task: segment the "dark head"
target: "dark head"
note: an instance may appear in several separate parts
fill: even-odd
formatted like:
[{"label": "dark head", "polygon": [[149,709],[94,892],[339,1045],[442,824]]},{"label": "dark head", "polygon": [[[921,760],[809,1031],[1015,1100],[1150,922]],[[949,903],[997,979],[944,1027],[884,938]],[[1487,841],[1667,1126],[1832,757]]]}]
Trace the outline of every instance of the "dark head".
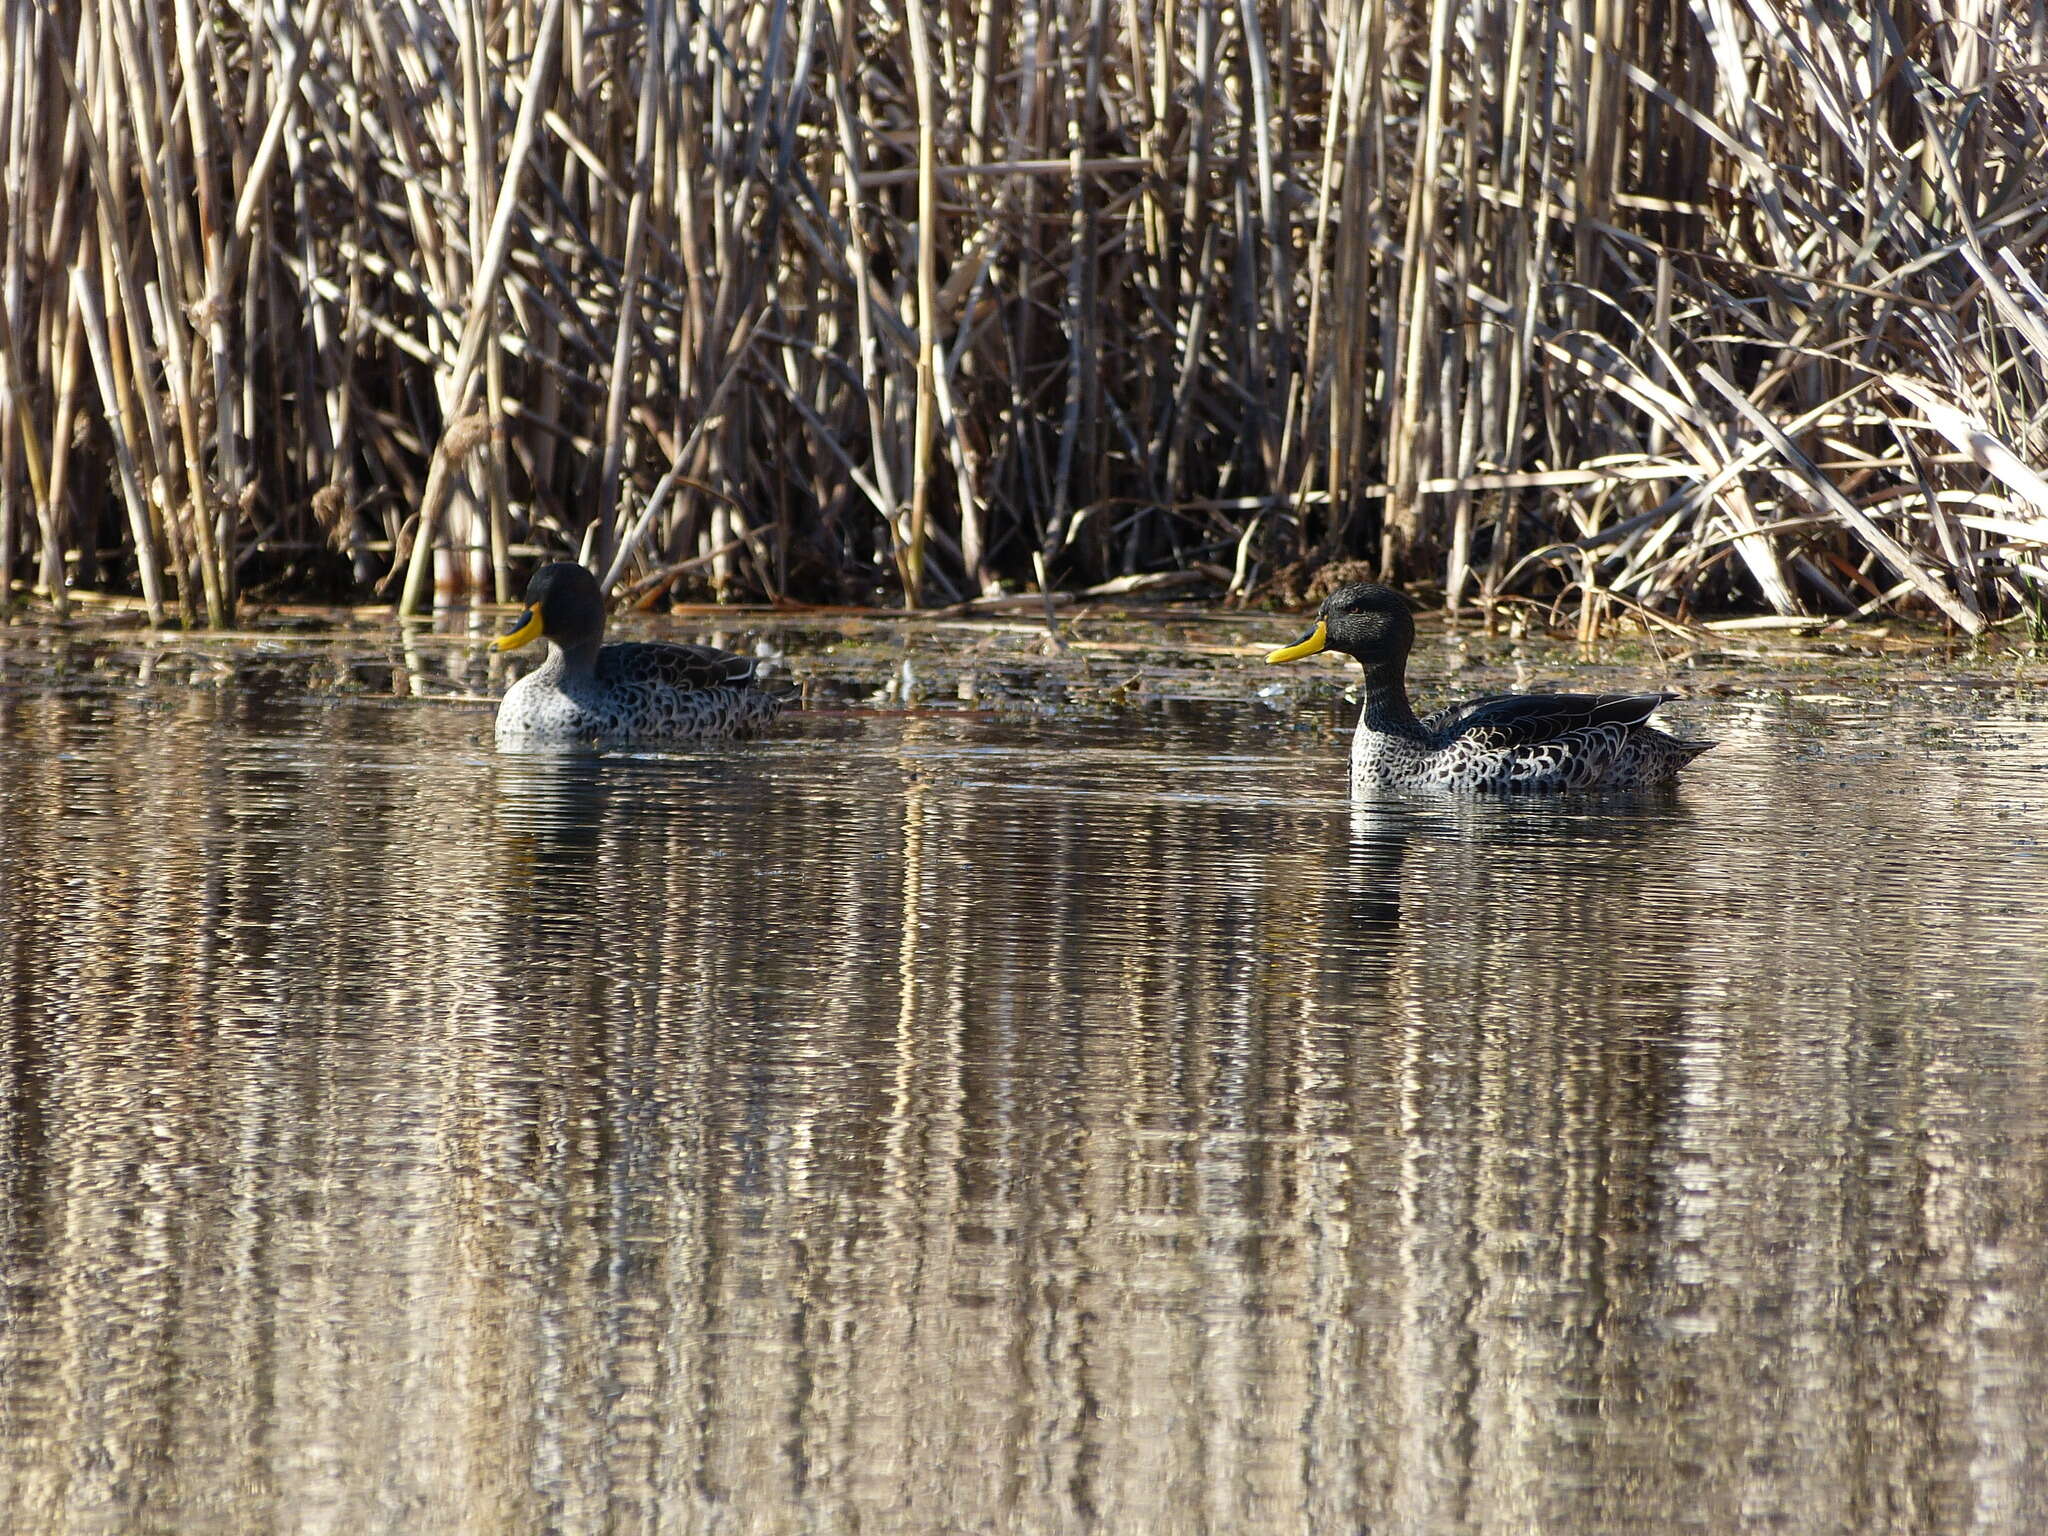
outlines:
[{"label": "dark head", "polygon": [[581,565],[571,562],[553,562],[537,569],[525,593],[526,606],[514,631],[495,640],[492,649],[501,652],[517,649],[541,638],[552,640],[566,652],[597,644],[603,634],[605,613],[601,591],[595,578]]},{"label": "dark head", "polygon": [[1315,629],[1299,643],[1270,652],[1266,659],[1270,663],[1288,662],[1329,649],[1350,655],[1371,669],[1390,663],[1398,667],[1406,661],[1414,636],[1413,618],[1407,600],[1396,590],[1376,583],[1354,583],[1334,591],[1319,607]]}]

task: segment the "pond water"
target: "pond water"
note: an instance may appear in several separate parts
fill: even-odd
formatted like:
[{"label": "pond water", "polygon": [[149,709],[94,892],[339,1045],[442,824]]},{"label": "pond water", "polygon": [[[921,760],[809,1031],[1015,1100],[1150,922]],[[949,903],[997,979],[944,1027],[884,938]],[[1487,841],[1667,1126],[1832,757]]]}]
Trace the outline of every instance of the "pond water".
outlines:
[{"label": "pond water", "polygon": [[2048,702],[2012,654],[1810,656],[1761,648],[1591,667],[1504,640],[1427,641],[1419,695],[1672,677],[1701,691],[1668,714],[1720,742],[1672,796],[1533,804],[1351,803],[1340,669],[1231,660],[1295,633],[1289,620],[1193,618],[1118,627],[1051,659],[1021,627],[768,631],[810,704],[767,742],[710,751],[549,760],[494,756],[473,646],[366,630],[221,642],[0,630],[0,1527],[59,1532],[2011,1532],[2048,1510]]}]

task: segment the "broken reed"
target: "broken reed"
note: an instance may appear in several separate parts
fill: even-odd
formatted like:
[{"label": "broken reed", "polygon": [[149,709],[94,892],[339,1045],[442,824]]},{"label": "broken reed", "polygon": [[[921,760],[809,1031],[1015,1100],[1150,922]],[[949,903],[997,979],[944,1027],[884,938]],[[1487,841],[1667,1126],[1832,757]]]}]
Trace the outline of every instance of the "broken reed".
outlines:
[{"label": "broken reed", "polygon": [[0,568],[62,603],[74,587],[138,591],[153,620],[230,618],[241,585],[333,579],[420,606],[433,586],[511,596],[516,561],[566,550],[648,602],[686,573],[728,594],[951,602],[1039,572],[1070,586],[1146,570],[1212,568],[1242,593],[1284,562],[1362,555],[1461,604],[1537,593],[1680,617],[1694,605],[1759,605],[1783,614],[1911,607],[1972,630],[2037,600],[2048,568],[2048,299],[2040,283],[2048,218],[2048,28],[2002,0],[1813,9],[1778,0],[1565,0],[1227,7],[1214,0],[665,3],[631,16],[582,0],[270,6],[177,0],[0,0],[0,106],[6,209],[0,340]]}]

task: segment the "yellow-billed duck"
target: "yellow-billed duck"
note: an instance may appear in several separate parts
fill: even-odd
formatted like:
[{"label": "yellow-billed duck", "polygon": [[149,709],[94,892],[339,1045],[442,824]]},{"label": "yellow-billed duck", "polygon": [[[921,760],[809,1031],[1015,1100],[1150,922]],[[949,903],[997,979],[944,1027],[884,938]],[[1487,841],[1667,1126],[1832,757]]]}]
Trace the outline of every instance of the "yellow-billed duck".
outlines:
[{"label": "yellow-billed duck", "polygon": [[1354,783],[1385,788],[1460,793],[1535,793],[1608,788],[1637,788],[1665,783],[1714,743],[1677,739],[1647,724],[1656,707],[1677,695],[1662,692],[1605,695],[1529,694],[1488,697],[1417,718],[1408,699],[1404,675],[1415,632],[1409,604],[1396,590],[1374,583],[1355,583],[1334,591],[1319,608],[1315,628],[1303,641],[1268,653],[1269,663],[1284,663],[1329,649],[1354,657],[1364,669],[1364,701],[1351,755]]},{"label": "yellow-billed duck", "polygon": [[666,643],[603,642],[605,606],[597,581],[579,563],[555,562],[542,566],[531,579],[517,628],[492,643],[497,652],[513,651],[536,640],[546,641],[549,655],[539,668],[516,681],[502,699],[495,721],[499,746],[515,748],[632,741],[677,741],[753,735],[776,718],[781,701],[758,683],[753,660],[708,646]]}]

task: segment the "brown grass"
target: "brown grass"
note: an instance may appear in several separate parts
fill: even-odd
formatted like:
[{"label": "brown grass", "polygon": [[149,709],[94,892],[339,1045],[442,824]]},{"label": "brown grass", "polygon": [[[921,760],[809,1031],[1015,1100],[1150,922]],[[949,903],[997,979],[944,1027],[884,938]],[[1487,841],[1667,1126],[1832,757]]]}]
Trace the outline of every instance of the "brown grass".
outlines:
[{"label": "brown grass", "polygon": [[61,605],[72,588],[136,592],[157,622],[230,620],[240,591],[510,594],[539,553],[572,552],[647,600],[687,582],[732,595],[949,603],[1045,573],[1070,588],[1149,570],[1216,568],[1239,594],[1289,563],[1360,556],[1459,605],[1565,595],[1582,611],[1921,612],[1971,632],[2036,604],[2048,576],[2048,435],[2048,26],[1997,0],[1818,9],[1776,0],[1221,6],[1213,0],[864,6],[849,0],[755,0],[628,13],[582,0],[516,0],[484,9],[317,0],[284,9],[184,0],[10,0],[0,32],[0,155],[6,203],[0,337],[0,569]]}]

